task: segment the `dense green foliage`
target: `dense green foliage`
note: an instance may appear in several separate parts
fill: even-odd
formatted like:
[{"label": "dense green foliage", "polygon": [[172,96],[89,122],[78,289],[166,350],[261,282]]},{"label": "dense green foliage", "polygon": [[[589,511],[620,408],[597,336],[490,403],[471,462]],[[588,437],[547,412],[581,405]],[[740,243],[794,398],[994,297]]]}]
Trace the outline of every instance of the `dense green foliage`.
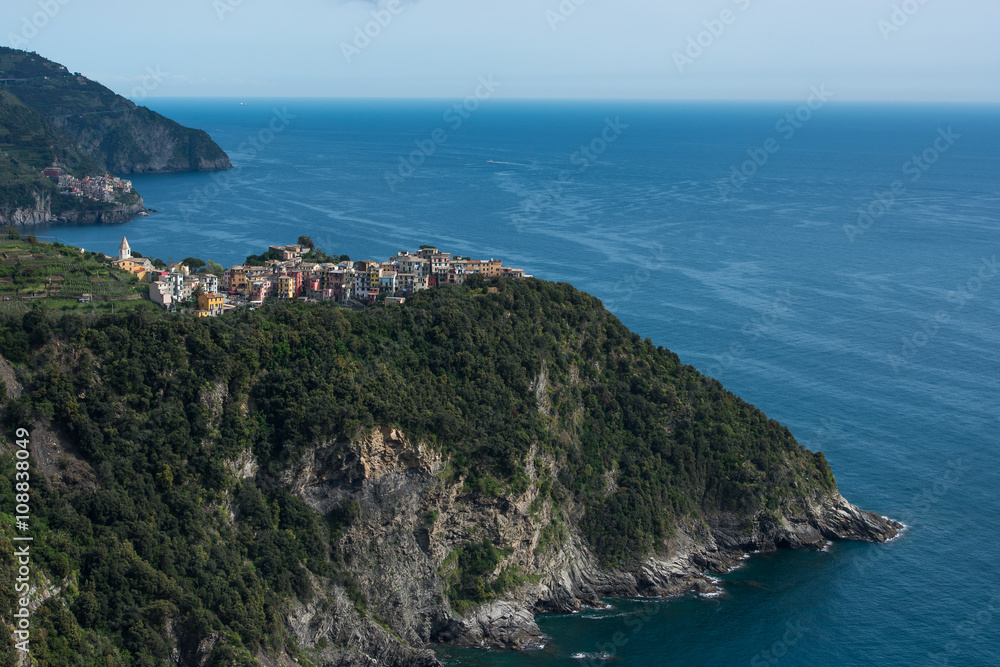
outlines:
[{"label": "dense green foliage", "polygon": [[[0,78],[13,79],[3,84],[5,89],[51,122],[70,144],[84,147],[88,158],[100,170],[118,174],[142,171],[181,171],[202,169],[202,162],[228,164],[228,158],[204,131],[184,127],[147,108],[139,106],[100,84],[36,54],[0,46]],[[170,155],[150,156],[150,137],[167,136],[173,148]],[[161,165],[161,156],[167,159],[166,169]],[[73,169],[77,166],[70,162],[69,167]]]},{"label": "dense green foliage", "polygon": [[104,173],[95,162],[78,150],[72,141],[39,113],[5,90],[0,89],[0,218],[7,219],[15,209],[35,207],[36,197],[48,199],[52,213],[56,215],[70,211],[98,212],[111,208],[108,204],[89,199],[62,196],[53,182],[40,174],[41,170],[55,163],[63,165],[67,171],[78,177]]},{"label": "dense green foliage", "polygon": [[[366,600],[344,571],[337,544],[358,513],[349,502],[322,518],[270,479],[308,447],[379,425],[393,425],[432,444],[450,458],[449,476],[464,480],[467,493],[493,495],[524,490],[530,482],[525,470],[532,451],[556,462],[557,477],[542,475],[541,487],[557,506],[582,509],[584,535],[609,564],[660,549],[678,521],[724,510],[745,516],[834,488],[824,457],[804,451],[785,428],[680,361],[675,355],[630,332],[595,299],[566,285],[530,280],[501,280],[491,292],[474,284],[421,291],[400,307],[353,311],[326,304],[280,304],[218,318],[198,319],[157,312],[52,316],[39,309],[0,317],[0,354],[23,364],[25,395],[6,406],[6,427],[45,417],[64,429],[95,473],[97,487],[57,485],[38,487],[34,519],[45,532],[43,570],[71,577],[74,589],[50,603],[44,621],[62,629],[39,641],[55,665],[75,655],[119,653],[128,664],[160,664],[165,660],[167,619],[189,638],[221,633],[216,664],[238,664],[238,656],[290,646],[282,618],[291,599],[312,595],[307,570],[342,583],[362,611]],[[487,541],[468,543],[455,551],[442,572],[456,608],[489,599],[518,584],[518,571],[498,568],[504,554]],[[255,480],[238,480],[224,463],[249,450],[263,467]],[[560,522],[543,534],[548,543],[566,534]],[[216,405],[206,397],[221,390],[225,397]]]},{"label": "dense green foliage", "polygon": [[257,255],[251,255],[246,258],[244,264],[251,266],[264,266],[267,261],[280,260],[282,256],[277,252],[269,249],[265,252]]},{"label": "dense green foliage", "polygon": [[57,162],[65,166],[68,172],[80,178],[87,175],[104,174],[99,165],[78,150],[72,141],[42,115],[6,90],[0,88],[0,149],[17,163],[29,168],[33,174]]},{"label": "dense green foliage", "polygon": [[[329,263],[334,263],[340,261],[350,261],[349,255],[332,256],[328,255],[320,249],[313,245],[310,250],[302,255],[302,260],[306,262]],[[283,259],[279,253],[269,249],[265,252],[260,254],[248,256],[244,263],[249,266],[264,266],[267,261]],[[307,239],[310,237],[300,237],[300,239]]]},{"label": "dense green foliage", "polygon": [[515,588],[523,582],[524,578],[515,567],[508,567],[497,573],[496,572],[503,558],[509,554],[498,549],[485,538],[478,542],[469,542],[454,550],[445,560],[440,568],[441,574],[447,586],[447,593],[452,607],[462,613],[478,604],[500,597],[507,591]]}]

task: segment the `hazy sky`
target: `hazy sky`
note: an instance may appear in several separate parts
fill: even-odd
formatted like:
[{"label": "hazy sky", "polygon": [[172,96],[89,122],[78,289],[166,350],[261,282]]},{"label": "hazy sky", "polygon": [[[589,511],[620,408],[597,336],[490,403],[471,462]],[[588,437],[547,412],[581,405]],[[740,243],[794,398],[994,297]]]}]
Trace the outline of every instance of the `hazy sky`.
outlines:
[{"label": "hazy sky", "polygon": [[457,97],[474,93],[479,78],[492,76],[502,97],[692,99],[804,99],[810,86],[826,85],[841,100],[919,100],[1000,102],[1000,1],[986,0],[387,0],[3,0],[0,12],[3,44],[35,51],[98,80],[128,97],[181,96]]}]

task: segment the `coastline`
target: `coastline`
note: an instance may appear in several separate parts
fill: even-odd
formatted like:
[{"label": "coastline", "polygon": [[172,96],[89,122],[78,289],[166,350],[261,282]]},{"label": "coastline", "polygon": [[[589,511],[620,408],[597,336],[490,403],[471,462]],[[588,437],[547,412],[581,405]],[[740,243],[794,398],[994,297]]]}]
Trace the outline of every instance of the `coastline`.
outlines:
[{"label": "coastline", "polygon": [[[795,500],[775,511],[759,510],[751,518],[722,513],[701,519],[678,520],[677,530],[659,554],[611,568],[601,563],[585,542],[579,529],[571,525],[565,538],[550,547],[539,548],[542,531],[557,510],[547,501],[541,501],[534,483],[523,493],[488,500],[465,495],[461,479],[442,484],[439,475],[447,465],[441,454],[389,427],[382,427],[364,436],[313,448],[273,480],[299,496],[316,511],[324,514],[348,499],[361,503],[361,515],[346,535],[344,556],[360,588],[371,593],[370,603],[392,622],[395,635],[343,605],[341,616],[317,628],[310,623],[322,605],[341,605],[334,591],[307,605],[299,605],[288,617],[297,641],[323,660],[335,662],[345,654],[322,646],[321,639],[349,638],[353,649],[380,660],[393,656],[394,664],[441,665],[428,645],[441,652],[449,646],[517,652],[542,648],[549,642],[536,620],[543,614],[569,614],[606,607],[603,598],[668,599],[692,593],[718,597],[726,592],[717,576],[733,571],[754,552],[773,552],[782,549],[823,549],[830,540],[885,542],[898,536],[903,525],[852,505],[838,492]],[[461,614],[448,601],[442,567],[457,543],[483,531],[507,553],[498,568],[515,568],[525,576],[522,585]],[[433,512],[436,516],[429,527],[420,519]]]},{"label": "coastline", "polygon": [[79,211],[68,211],[53,215],[51,208],[51,200],[46,197],[35,196],[35,206],[28,208],[20,208],[15,210],[6,217],[0,217],[0,224],[27,227],[50,224],[116,224],[130,221],[144,213],[148,215],[149,211],[145,206],[143,198],[139,195],[137,203],[125,205],[115,205],[103,210]]},{"label": "coastline", "polygon": [[[895,540],[906,530],[903,524],[857,508],[838,494],[811,508],[813,512],[768,526],[762,515],[758,515],[750,541],[728,546],[743,539],[730,530],[732,517],[720,517],[707,534],[690,536],[689,550],[668,556],[652,556],[627,568],[612,571],[597,564],[579,541],[564,570],[550,576],[537,590],[538,600],[530,607],[538,613],[573,613],[588,609],[604,609],[603,598],[665,600],[693,593],[706,597],[722,596],[725,591],[716,575],[727,574],[737,569],[756,554],[788,549],[808,549],[825,552],[831,540],[843,541],[847,540],[880,543]],[[476,614],[462,628],[464,632],[450,643],[469,647],[526,650],[544,641],[544,636],[534,619],[520,628],[522,635],[497,620],[506,617],[492,610],[486,614]],[[517,603],[530,601],[531,594],[510,600],[507,618],[522,617]],[[583,570],[573,567],[585,563]]]}]

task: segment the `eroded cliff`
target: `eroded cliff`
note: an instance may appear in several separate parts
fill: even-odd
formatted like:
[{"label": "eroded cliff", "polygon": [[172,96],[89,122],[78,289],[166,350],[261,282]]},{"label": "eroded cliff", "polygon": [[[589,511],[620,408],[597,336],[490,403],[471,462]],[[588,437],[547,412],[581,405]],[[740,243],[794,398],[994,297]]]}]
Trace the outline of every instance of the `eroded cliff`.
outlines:
[{"label": "eroded cliff", "polygon": [[[129,657],[146,654],[181,665],[288,665],[307,660],[317,665],[434,665],[429,643],[526,649],[543,641],[534,615],[597,605],[602,596],[666,596],[715,590],[711,574],[726,571],[751,551],[821,547],[831,538],[883,541],[896,535],[900,525],[856,508],[841,497],[824,455],[806,450],[779,424],[664,350],[631,333],[595,299],[570,287],[534,280],[502,280],[489,287],[474,283],[420,292],[400,307],[352,311],[322,304],[283,304],[206,320],[146,312],[53,317],[41,309],[1,314],[0,341],[16,368],[0,365],[6,424],[37,424],[40,479],[48,480],[33,511],[45,519],[36,538],[63,550],[41,566],[62,593],[41,603],[38,617],[46,632],[35,651],[56,663],[74,651]],[[0,465],[12,468],[14,459],[0,453]]]},{"label": "eroded cliff", "polygon": [[[345,567],[367,597],[367,610],[379,623],[360,618],[341,604],[337,615],[323,617],[314,606],[300,607],[289,620],[301,644],[314,650],[323,664],[338,664],[349,655],[385,656],[396,641],[415,652],[426,643],[444,642],[477,647],[523,649],[545,644],[534,618],[537,613],[570,611],[601,604],[600,597],[669,597],[689,591],[710,592],[717,589],[708,574],[728,571],[750,552],[790,548],[819,548],[831,539],[855,539],[880,542],[895,537],[901,525],[855,507],[837,493],[813,498],[803,505],[758,514],[751,521],[724,514],[689,520],[658,554],[611,568],[602,564],[570,521],[567,531],[546,540],[547,528],[580,508],[559,506],[538,493],[543,476],[529,464],[530,487],[525,492],[486,500],[466,488],[464,479],[450,479],[443,456],[392,428],[383,425],[352,441],[338,441],[310,449],[277,479],[324,516],[346,502],[357,502],[358,513],[340,541]],[[520,574],[518,587],[494,599],[460,612],[451,603],[444,569],[450,555],[462,546],[485,538],[505,553],[490,577],[514,567]],[[429,654],[412,654],[398,647],[390,664],[415,665],[431,659]],[[346,599],[337,586],[326,582],[332,604]],[[548,458],[543,465],[558,475],[558,463]],[[380,624],[393,632],[377,632]]]}]

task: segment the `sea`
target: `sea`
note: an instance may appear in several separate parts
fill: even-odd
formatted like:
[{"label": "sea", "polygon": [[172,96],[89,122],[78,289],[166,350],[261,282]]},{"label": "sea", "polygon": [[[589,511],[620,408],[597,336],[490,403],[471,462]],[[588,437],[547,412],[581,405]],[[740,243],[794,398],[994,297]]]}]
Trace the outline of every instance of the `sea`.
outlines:
[{"label": "sea", "polygon": [[305,234],[329,254],[378,259],[425,244],[476,258],[496,257],[541,279],[567,282],[598,297],[632,330],[669,349],[790,428],[804,446],[825,452],[844,495],[858,505],[907,524],[902,536],[886,544],[834,542],[825,550],[748,554],[741,568],[720,577],[721,595],[607,601],[608,608],[537,618],[548,639],[543,649],[523,652],[436,649],[446,664],[477,666],[605,665],[999,665],[1000,654],[1000,266],[1000,108],[993,106],[850,104],[804,98],[800,101],[761,103],[554,102],[494,100],[156,99],[148,106],[183,124],[204,129],[231,155],[231,172],[132,176],[153,215],[117,225],[53,226],[34,230],[43,237],[114,255],[123,236],[143,255],[175,260],[194,256],[228,265]]}]

